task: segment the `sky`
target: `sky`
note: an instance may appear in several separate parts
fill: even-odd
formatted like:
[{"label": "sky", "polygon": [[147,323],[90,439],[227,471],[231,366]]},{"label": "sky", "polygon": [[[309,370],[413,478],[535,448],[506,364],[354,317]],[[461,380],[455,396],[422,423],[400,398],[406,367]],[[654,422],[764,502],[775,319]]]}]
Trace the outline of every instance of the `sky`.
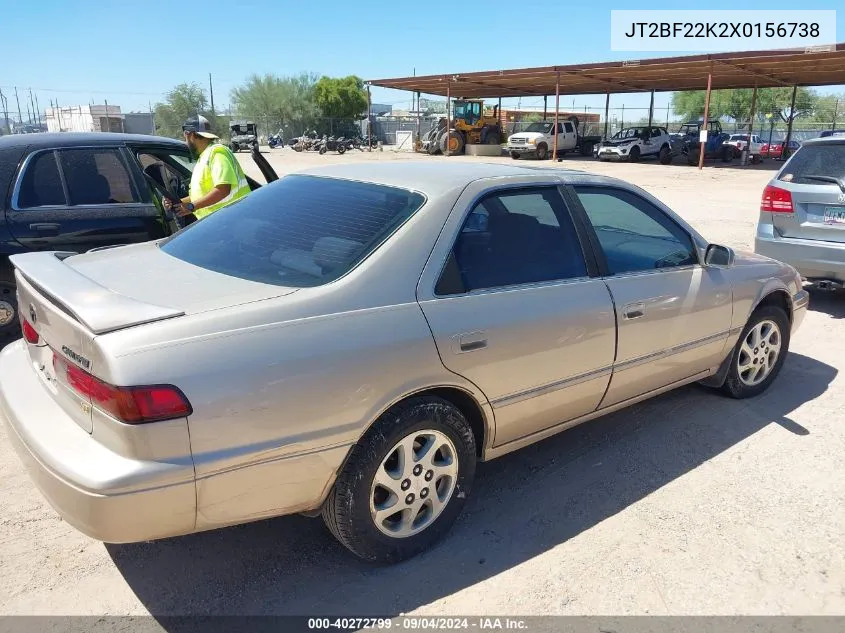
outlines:
[{"label": "sky", "polygon": [[[357,75],[365,79],[608,61],[695,53],[689,52],[641,53],[610,51],[610,9],[677,9],[677,2],[647,1],[568,3],[563,0],[539,0],[463,2],[431,0],[424,3],[323,0],[319,2],[236,0],[131,0],[40,0],[34,4],[0,0],[0,88],[16,111],[13,89],[17,85],[22,109],[31,87],[42,112],[54,100],[63,106],[105,102],[121,106],[123,111],[145,111],[180,81],[197,82],[207,87],[208,73],[212,73],[216,109],[229,105],[229,93],[251,73],[289,75],[305,71],[334,76]],[[372,101],[409,109],[411,93],[373,88]],[[812,0],[804,9],[841,9],[837,15],[837,39],[845,42],[845,8],[840,1]],[[561,108],[604,108],[604,96],[562,97]],[[613,95],[611,107],[648,108],[648,94]],[[795,1],[753,0],[743,8],[796,9]],[[736,9],[737,2],[709,1],[707,9]],[[671,96],[659,93],[655,99],[656,111],[665,111]],[[542,98],[524,98],[522,106],[542,106]],[[844,87],[830,87],[822,92],[843,92]]]}]

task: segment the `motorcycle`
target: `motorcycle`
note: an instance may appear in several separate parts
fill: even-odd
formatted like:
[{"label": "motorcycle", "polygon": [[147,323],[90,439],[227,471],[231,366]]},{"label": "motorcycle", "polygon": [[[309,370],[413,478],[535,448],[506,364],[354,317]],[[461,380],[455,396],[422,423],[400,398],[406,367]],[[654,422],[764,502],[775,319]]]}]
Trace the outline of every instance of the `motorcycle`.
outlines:
[{"label": "motorcycle", "polygon": [[309,133],[305,133],[301,136],[292,140],[290,144],[293,149],[298,152],[311,151],[319,148],[315,146],[319,139],[317,136],[315,131]]},{"label": "motorcycle", "polygon": [[268,144],[271,149],[284,145],[284,142],[281,129],[280,131],[268,137]]},{"label": "motorcycle", "polygon": [[321,155],[326,153],[328,151],[335,151],[339,154],[344,154],[347,148],[347,145],[344,138],[342,137],[337,138],[333,136],[328,137],[324,136],[322,140],[318,151]]}]

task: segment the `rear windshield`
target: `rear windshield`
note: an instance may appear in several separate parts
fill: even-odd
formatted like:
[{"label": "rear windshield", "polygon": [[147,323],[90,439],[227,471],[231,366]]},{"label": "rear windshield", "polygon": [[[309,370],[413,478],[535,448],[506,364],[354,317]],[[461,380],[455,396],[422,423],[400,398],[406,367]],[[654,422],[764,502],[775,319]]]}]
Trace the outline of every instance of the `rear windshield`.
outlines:
[{"label": "rear windshield", "polygon": [[291,287],[313,287],[335,280],[353,268],[377,248],[424,204],[425,198],[419,193],[393,187],[321,177],[291,175],[251,193],[245,198],[189,226],[160,245],[164,252],[188,263],[231,276],[258,282]]},{"label": "rear windshield", "polygon": [[809,177],[810,176],[821,176],[827,178],[845,179],[845,143],[821,143],[802,146],[795,154],[779,176],[779,180],[789,182],[824,185],[825,181]]}]

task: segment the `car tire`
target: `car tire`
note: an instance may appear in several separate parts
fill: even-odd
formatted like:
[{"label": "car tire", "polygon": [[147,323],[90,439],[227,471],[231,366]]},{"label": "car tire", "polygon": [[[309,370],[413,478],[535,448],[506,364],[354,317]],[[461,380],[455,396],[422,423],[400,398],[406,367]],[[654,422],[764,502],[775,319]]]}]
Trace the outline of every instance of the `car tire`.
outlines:
[{"label": "car tire", "polygon": [[16,288],[15,284],[3,281],[0,284],[0,346],[4,346],[21,335]]},{"label": "car tire", "polygon": [[[470,492],[476,468],[476,448],[474,435],[465,417],[453,404],[439,397],[414,397],[387,411],[352,449],[322,509],[323,520],[336,539],[359,558],[376,563],[395,563],[412,557],[427,549],[445,535],[459,515]],[[415,456],[409,462],[403,456],[409,445]],[[379,516],[379,504],[390,504]],[[423,467],[429,454],[431,468]],[[400,508],[397,512],[389,513],[395,507]],[[427,452],[419,453],[428,445]]]},{"label": "car tire", "polygon": [[663,146],[659,153],[659,162],[664,165],[667,165],[671,163],[672,156],[671,151],[669,147]]},{"label": "car tire", "polygon": [[[733,398],[742,399],[756,396],[764,392],[776,378],[788,353],[790,340],[790,323],[787,315],[782,308],[771,306],[764,306],[759,308],[752,314],[742,332],[732,352],[729,369],[724,383],[721,388],[724,393]],[[760,375],[761,370],[766,373]]]},{"label": "car tire", "polygon": [[589,157],[593,154],[594,144],[589,142],[581,145],[580,150],[581,155],[585,157]]},{"label": "car tire", "polygon": [[641,152],[638,146],[634,146],[631,150],[629,156],[629,162],[638,162],[640,158]]},{"label": "car tire", "polygon": [[722,152],[722,161],[725,163],[731,163],[734,158],[734,148],[725,148]]},{"label": "car tire", "polygon": [[520,154],[517,152],[510,152],[510,155],[512,159],[516,160],[520,158]]},{"label": "car tire", "polygon": [[548,159],[548,148],[545,143],[541,143],[537,145],[536,151],[536,155],[538,160],[544,160]]}]

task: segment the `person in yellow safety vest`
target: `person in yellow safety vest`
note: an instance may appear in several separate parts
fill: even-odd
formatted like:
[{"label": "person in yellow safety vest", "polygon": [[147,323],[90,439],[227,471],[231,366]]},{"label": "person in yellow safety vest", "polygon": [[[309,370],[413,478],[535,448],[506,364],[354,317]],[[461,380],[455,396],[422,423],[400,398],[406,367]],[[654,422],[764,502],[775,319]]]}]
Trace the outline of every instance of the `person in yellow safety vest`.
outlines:
[{"label": "person in yellow safety vest", "polygon": [[177,216],[191,220],[201,219],[238,200],[250,193],[250,188],[242,168],[230,149],[219,142],[219,137],[211,131],[209,121],[204,117],[199,116],[185,122],[182,127],[185,140],[197,161],[192,174],[188,196],[182,199],[182,205],[172,205],[169,200],[164,200],[165,209],[172,210]]}]

